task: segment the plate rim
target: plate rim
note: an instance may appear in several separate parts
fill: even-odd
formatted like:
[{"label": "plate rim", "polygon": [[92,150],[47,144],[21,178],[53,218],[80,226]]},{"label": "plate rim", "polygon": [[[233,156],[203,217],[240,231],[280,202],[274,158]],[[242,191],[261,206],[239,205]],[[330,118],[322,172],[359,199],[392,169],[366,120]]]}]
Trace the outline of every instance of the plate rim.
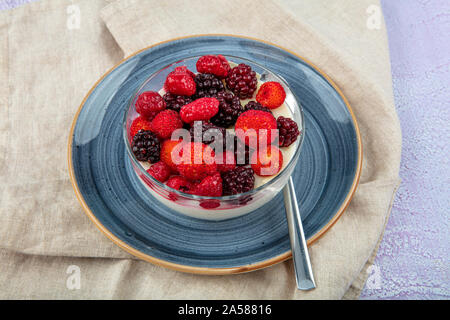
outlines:
[{"label": "plate rim", "polygon": [[234,267],[224,268],[197,267],[175,263],[160,259],[144,253],[132,247],[117,237],[100,222],[85,201],[78,186],[72,162],[72,146],[75,127],[80,113],[88,98],[101,81],[124,62],[149,49],[170,42],[186,39],[200,37],[228,37],[245,39],[254,41],[258,41],[285,51],[295,56],[306,63],[317,72],[322,75],[339,95],[347,108],[351,116],[355,130],[357,140],[358,152],[358,159],[354,178],[350,189],[342,204],[329,222],[307,241],[308,246],[312,244],[325,234],[339,219],[345,211],[349,205],[359,184],[362,169],[363,149],[360,131],[356,118],[349,102],[341,90],[337,85],[328,75],[309,60],[288,49],[265,40],[247,36],[228,34],[198,34],[186,36],[178,37],[159,42],[141,49],[129,55],[121,60],[107,71],[97,80],[86,94],[76,112],[70,128],[68,143],[68,167],[70,180],[76,196],[84,212],[95,226],[114,243],[124,250],[138,258],[156,265],[178,271],[197,274],[214,275],[221,275],[243,273],[265,268],[284,261],[292,257],[291,249],[275,257],[252,264]]}]

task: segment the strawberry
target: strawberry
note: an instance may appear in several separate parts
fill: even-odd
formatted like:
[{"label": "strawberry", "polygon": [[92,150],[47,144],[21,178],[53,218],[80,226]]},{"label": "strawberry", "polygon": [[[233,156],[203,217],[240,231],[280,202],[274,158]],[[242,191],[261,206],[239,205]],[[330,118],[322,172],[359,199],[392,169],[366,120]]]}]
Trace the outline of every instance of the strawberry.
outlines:
[{"label": "strawberry", "polygon": [[179,66],[175,68],[173,72],[175,74],[186,74],[192,77],[193,78],[195,78],[195,74],[191,71],[185,66]]},{"label": "strawberry", "polygon": [[166,139],[171,137],[173,131],[182,127],[183,125],[179,115],[177,111],[171,110],[164,110],[156,115],[154,119],[151,122],[151,126],[150,130],[158,135],[159,138]]},{"label": "strawberry", "polygon": [[208,120],[218,113],[219,109],[219,101],[215,98],[211,98],[201,98],[183,106],[180,111],[180,115],[183,122],[187,123],[191,123],[195,121],[202,120]]},{"label": "strawberry", "polygon": [[222,153],[218,154],[216,154],[216,158],[217,168],[219,172],[225,172],[231,170],[233,170],[236,166],[236,161],[234,152],[229,150],[227,150]]},{"label": "strawberry", "polygon": [[197,72],[204,73],[213,74],[220,78],[226,78],[231,68],[226,58],[221,55],[216,56],[212,55],[206,55],[199,58],[196,64]]},{"label": "strawberry", "polygon": [[176,95],[189,96],[193,95],[196,91],[196,85],[194,79],[194,74],[185,67],[178,67],[168,75],[165,82],[164,86],[165,90],[171,93]]},{"label": "strawberry", "polygon": [[178,172],[184,177],[190,180],[199,180],[204,178],[217,172],[217,166],[215,162],[215,155],[213,149],[206,145],[202,143],[196,142],[183,142],[181,157],[181,161],[177,166]]},{"label": "strawberry", "polygon": [[[173,160],[177,160],[177,158],[181,158],[181,151],[182,151],[181,147],[180,147],[176,149],[175,148],[180,142],[181,141],[169,140],[165,140],[162,144],[161,146],[160,159],[172,169],[172,171],[177,171],[177,167]],[[175,152],[178,152],[178,156],[176,159],[175,155]]]},{"label": "strawberry", "polygon": [[138,99],[136,100],[135,107],[136,111],[142,116],[150,120],[152,120],[155,116],[158,113],[166,108],[166,103],[162,97],[160,96],[158,92],[150,91],[146,91],[139,95]]},{"label": "strawberry", "polygon": [[192,183],[180,176],[172,176],[166,183],[166,185],[176,190],[184,192],[188,192],[192,187]]},{"label": "strawberry", "polygon": [[281,170],[283,163],[283,157],[282,153],[278,147],[272,145],[272,146],[255,151],[252,155],[250,163],[252,168],[257,175],[262,176],[271,176],[277,174]]},{"label": "strawberry", "polygon": [[198,184],[194,184],[194,186],[190,189],[189,193],[201,196],[206,196],[217,197],[222,196],[222,179],[220,173],[216,173],[212,176],[208,176],[200,181]]},{"label": "strawberry", "polygon": [[130,127],[130,137],[134,137],[139,130],[150,130],[150,127],[151,121],[150,121],[145,118],[141,116],[140,116],[133,120],[133,121]]},{"label": "strawberry", "polygon": [[271,113],[259,110],[249,110],[242,113],[238,118],[235,125],[235,131],[236,135],[240,140],[254,149],[256,149],[257,145],[264,147],[274,142],[277,137],[277,121]]},{"label": "strawberry", "polygon": [[271,109],[274,109],[279,107],[283,104],[286,97],[286,94],[284,89],[280,83],[272,81],[268,82],[265,82],[259,89],[256,96],[256,100],[262,105]]},{"label": "strawberry", "polygon": [[163,182],[167,180],[171,174],[171,170],[169,166],[167,166],[164,162],[160,161],[151,166],[147,171],[147,172],[157,180],[161,182]]}]

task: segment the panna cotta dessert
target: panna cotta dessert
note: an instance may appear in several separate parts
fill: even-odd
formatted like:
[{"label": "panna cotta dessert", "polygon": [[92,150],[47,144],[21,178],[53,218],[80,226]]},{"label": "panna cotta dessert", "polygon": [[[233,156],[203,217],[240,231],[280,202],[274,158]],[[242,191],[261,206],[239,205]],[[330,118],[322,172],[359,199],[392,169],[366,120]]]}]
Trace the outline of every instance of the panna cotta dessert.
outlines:
[{"label": "panna cotta dessert", "polygon": [[[231,61],[220,55],[205,55],[197,59],[194,71],[184,65],[175,67],[166,77],[158,89],[139,92],[134,100],[134,118],[129,120],[126,130],[130,151],[137,161],[132,162],[141,182],[154,197],[168,207],[184,214],[198,218],[219,220],[235,217],[257,209],[275,196],[285,184],[295,165],[293,158],[298,153],[302,124],[295,120],[292,104],[286,103],[286,84],[281,81],[267,81],[248,64]],[[280,174],[285,174],[282,181],[275,181]],[[289,172],[284,171],[290,165]],[[291,94],[290,99],[295,100]]]}]

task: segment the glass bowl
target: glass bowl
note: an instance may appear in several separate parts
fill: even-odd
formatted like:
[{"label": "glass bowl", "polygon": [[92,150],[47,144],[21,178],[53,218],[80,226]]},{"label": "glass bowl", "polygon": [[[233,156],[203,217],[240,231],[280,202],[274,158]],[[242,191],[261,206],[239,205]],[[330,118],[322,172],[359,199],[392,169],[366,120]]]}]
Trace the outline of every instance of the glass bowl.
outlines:
[{"label": "glass bowl", "polygon": [[[301,133],[295,143],[287,148],[294,148],[290,161],[283,164],[282,170],[272,179],[248,192],[229,196],[213,197],[192,195],[171,188],[151,176],[133,154],[131,147],[130,127],[133,120],[139,116],[135,109],[135,103],[139,95],[146,91],[160,91],[168,74],[178,66],[186,66],[189,70],[196,72],[196,63],[200,55],[183,59],[165,67],[151,75],[132,96],[123,120],[123,135],[129,159],[139,180],[152,196],[167,207],[180,213],[195,218],[213,220],[223,220],[240,216],[255,210],[264,205],[278,194],[287,182],[297,163],[304,136],[304,118],[301,106],[283,78],[275,74],[261,65],[244,58],[232,56],[225,56],[232,66],[241,63],[249,65],[257,74],[259,78],[258,87],[262,82],[275,81],[281,83],[286,93],[285,103],[291,113],[292,118],[296,122]],[[254,100],[255,93],[251,100]]]}]

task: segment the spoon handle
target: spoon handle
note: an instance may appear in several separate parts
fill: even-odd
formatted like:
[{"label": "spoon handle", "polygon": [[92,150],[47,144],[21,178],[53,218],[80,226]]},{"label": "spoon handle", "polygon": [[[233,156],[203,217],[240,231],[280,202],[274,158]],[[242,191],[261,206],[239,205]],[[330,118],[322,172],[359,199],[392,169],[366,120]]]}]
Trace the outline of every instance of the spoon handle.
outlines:
[{"label": "spoon handle", "polygon": [[313,274],[304,233],[299,209],[292,178],[290,177],[288,182],[283,190],[284,195],[284,199],[289,230],[291,247],[296,277],[297,287],[300,290],[308,290],[313,289],[316,287]]}]

